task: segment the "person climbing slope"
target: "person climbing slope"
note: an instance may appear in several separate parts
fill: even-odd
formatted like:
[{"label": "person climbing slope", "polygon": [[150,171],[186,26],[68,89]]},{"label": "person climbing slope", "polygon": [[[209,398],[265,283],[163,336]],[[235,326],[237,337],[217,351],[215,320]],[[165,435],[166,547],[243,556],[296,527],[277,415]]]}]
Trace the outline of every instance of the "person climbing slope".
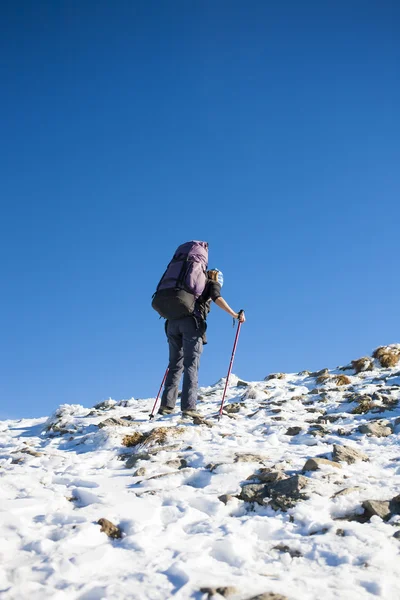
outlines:
[{"label": "person climbing slope", "polygon": [[223,273],[217,269],[207,270],[208,256],[208,242],[190,241],[179,246],[161,279],[153,298],[152,306],[162,317],[166,318],[165,329],[169,346],[169,363],[159,414],[173,413],[176,404],[180,380],[183,372],[183,382],[181,398],[181,409],[183,414],[189,416],[197,416],[196,407],[198,388],[198,374],[201,354],[206,343],[207,316],[211,309],[212,301],[229,315],[243,323],[245,319],[244,311],[235,312],[220,294],[223,283]]}]

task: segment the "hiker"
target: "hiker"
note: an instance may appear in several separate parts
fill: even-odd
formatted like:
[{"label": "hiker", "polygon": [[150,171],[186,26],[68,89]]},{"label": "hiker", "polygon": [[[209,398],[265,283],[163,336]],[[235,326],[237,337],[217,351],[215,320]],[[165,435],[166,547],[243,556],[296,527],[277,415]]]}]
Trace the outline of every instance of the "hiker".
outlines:
[{"label": "hiker", "polygon": [[[223,284],[223,273],[217,269],[206,271],[208,256],[208,244],[204,242],[189,242],[179,247],[160,282],[153,300],[153,306],[161,316],[168,317],[165,326],[169,347],[169,364],[159,414],[172,413],[175,407],[181,375],[183,370],[183,382],[181,400],[181,412],[188,416],[197,416],[196,407],[198,384],[198,373],[200,358],[206,339],[206,319],[211,307],[211,301],[235,319],[245,322],[244,311],[235,312],[221,296],[221,288]],[[194,281],[200,279],[197,290],[202,287],[200,295],[187,292],[189,288],[196,291]],[[178,290],[176,286],[177,282],[187,289]],[[188,277],[188,263],[192,272]],[[186,283],[182,281],[186,276]]]}]

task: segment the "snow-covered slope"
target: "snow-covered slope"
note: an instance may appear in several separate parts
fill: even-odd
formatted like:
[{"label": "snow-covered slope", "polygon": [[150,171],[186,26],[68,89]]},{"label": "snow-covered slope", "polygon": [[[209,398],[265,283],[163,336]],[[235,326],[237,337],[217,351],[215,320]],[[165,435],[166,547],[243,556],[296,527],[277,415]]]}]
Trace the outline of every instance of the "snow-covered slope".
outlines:
[{"label": "snow-covered slope", "polygon": [[148,420],[154,400],[106,401],[89,410],[77,405],[63,405],[49,418],[0,422],[0,597],[6,599],[98,600],[191,598],[198,599],[229,597],[233,600],[254,598],[300,600],[356,600],[377,598],[400,599],[400,455],[399,451],[400,345],[392,345],[346,368],[316,373],[274,374],[259,382],[245,382],[232,375],[225,414],[220,422],[215,419],[225,380],[200,391],[199,408],[206,422],[183,419],[179,413]]}]

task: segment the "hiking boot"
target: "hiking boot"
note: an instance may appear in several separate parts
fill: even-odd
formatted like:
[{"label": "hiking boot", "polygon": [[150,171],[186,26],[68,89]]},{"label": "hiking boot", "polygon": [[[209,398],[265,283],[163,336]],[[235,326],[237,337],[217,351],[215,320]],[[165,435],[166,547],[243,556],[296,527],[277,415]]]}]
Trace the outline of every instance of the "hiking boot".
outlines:
[{"label": "hiking boot", "polygon": [[170,414],[174,412],[174,409],[165,406],[161,406],[159,409],[157,414],[163,415],[166,414]]},{"label": "hiking boot", "polygon": [[201,419],[201,416],[199,412],[193,409],[185,409],[187,410],[182,410],[182,414],[183,416],[192,417],[200,417]]}]

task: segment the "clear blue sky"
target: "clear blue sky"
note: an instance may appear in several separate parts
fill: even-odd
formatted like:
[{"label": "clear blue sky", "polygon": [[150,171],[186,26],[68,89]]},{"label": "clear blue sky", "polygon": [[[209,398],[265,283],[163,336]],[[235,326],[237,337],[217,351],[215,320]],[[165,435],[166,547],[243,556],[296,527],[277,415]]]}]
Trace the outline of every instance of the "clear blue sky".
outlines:
[{"label": "clear blue sky", "polygon": [[[0,418],[50,414],[60,403],[80,403],[88,407],[104,398],[154,397],[167,364],[167,348],[162,323],[149,304],[156,284],[177,245],[193,238],[210,243],[210,264],[225,272],[224,298],[236,309],[245,308],[248,319],[241,334],[233,372],[246,379],[260,379],[271,372],[333,367],[399,339],[400,116],[400,2],[384,0],[289,1],[185,0],[49,1],[4,0],[0,7],[0,192],[1,205]],[[209,342],[202,357],[200,384],[209,385],[226,374],[234,337],[231,319],[214,305],[209,321]]]}]

